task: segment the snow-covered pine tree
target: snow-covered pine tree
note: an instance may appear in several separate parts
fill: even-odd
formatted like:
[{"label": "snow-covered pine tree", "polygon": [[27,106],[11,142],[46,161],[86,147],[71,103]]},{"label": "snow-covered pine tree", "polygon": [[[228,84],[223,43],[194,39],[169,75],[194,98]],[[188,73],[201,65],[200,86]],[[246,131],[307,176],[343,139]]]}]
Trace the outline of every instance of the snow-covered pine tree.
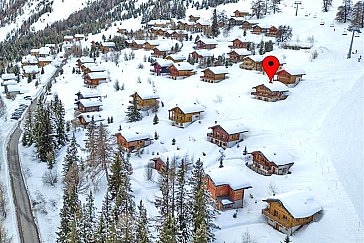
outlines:
[{"label": "snow-covered pine tree", "polygon": [[24,126],[22,138],[22,145],[25,146],[30,146],[33,144],[34,140],[32,132],[33,123],[32,120],[33,120],[32,115],[31,109],[28,109],[28,112],[27,112],[24,124]]},{"label": "snow-covered pine tree", "polygon": [[110,224],[112,224],[111,210],[112,210],[111,206],[111,202],[109,198],[110,197],[108,189],[103,200],[102,208],[101,212],[100,212],[98,217],[97,228],[95,232],[94,237],[95,242],[99,243],[103,243],[109,238],[109,234]]},{"label": "snow-covered pine tree", "polygon": [[176,205],[176,223],[178,235],[177,234],[177,239],[179,243],[186,243],[190,242],[191,237],[190,216],[190,210],[188,200],[188,196],[186,186],[186,163],[184,158],[178,166],[176,177],[176,199],[175,197]]},{"label": "snow-covered pine tree", "polygon": [[290,26],[286,25],[280,25],[278,28],[276,38],[277,42],[282,42],[290,40],[292,37],[292,28]]},{"label": "snow-covered pine tree", "polygon": [[251,5],[252,15],[256,17],[258,19],[259,19],[263,18],[265,9],[265,2],[262,0],[256,0],[254,1],[253,1]]},{"label": "snow-covered pine tree", "polygon": [[120,184],[122,180],[122,168],[121,164],[125,162],[124,159],[124,155],[120,153],[115,153],[114,159],[109,176],[108,183],[108,194],[110,195],[109,198],[110,200],[114,200],[116,198],[118,191],[119,193]]},{"label": "snow-covered pine tree", "polygon": [[161,229],[161,231],[158,238],[157,243],[176,243],[178,242],[176,237],[177,233],[176,221],[172,213],[168,213],[165,220],[163,222]]},{"label": "snow-covered pine tree", "polygon": [[263,55],[265,52],[264,45],[264,41],[262,40],[259,45],[259,52],[258,50],[259,54],[259,55]]},{"label": "snow-covered pine tree", "polygon": [[68,173],[73,163],[79,164],[80,160],[80,158],[78,155],[78,148],[77,150],[78,145],[75,136],[75,134],[73,134],[72,139],[71,137],[70,143],[67,148],[66,154],[64,158],[63,169],[62,174],[64,178],[67,173]]},{"label": "snow-covered pine tree", "polygon": [[363,1],[358,1],[353,7],[352,11],[351,24],[356,27],[363,28],[364,28],[364,5]]},{"label": "snow-covered pine tree", "polygon": [[159,222],[163,222],[166,218],[169,213],[171,213],[172,214],[170,206],[171,202],[170,201],[170,179],[169,174],[170,168],[169,159],[168,157],[165,166],[162,166],[161,170],[160,171],[159,184],[159,188],[162,194],[162,196],[160,197],[156,197],[155,200],[155,206],[158,210],[160,215],[159,220]]},{"label": "snow-covered pine tree", "polygon": [[212,37],[214,38],[218,36],[220,32],[219,29],[217,17],[217,12],[215,8],[213,11],[212,21],[211,30]]},{"label": "snow-covered pine tree", "polygon": [[64,146],[67,140],[67,137],[65,129],[65,121],[64,117],[65,115],[65,111],[64,106],[62,102],[58,97],[58,95],[55,95],[53,100],[51,104],[52,110],[52,112],[55,134],[56,137],[55,142],[57,148],[62,147]]},{"label": "snow-covered pine tree", "polygon": [[322,9],[323,12],[328,12],[330,7],[332,6],[332,0],[323,0],[323,4]]},{"label": "snow-covered pine tree", "polygon": [[213,222],[216,212],[210,204],[210,199],[206,189],[205,188],[204,180],[205,174],[202,161],[198,159],[195,164],[193,168],[192,175],[190,179],[191,190],[190,192],[192,217],[192,225],[193,230],[192,237],[194,242],[202,237],[207,237],[207,242],[214,242],[215,238],[213,231],[217,226]]},{"label": "snow-covered pine tree", "polygon": [[97,142],[98,140],[98,131],[97,127],[93,118],[92,118],[90,122],[87,127],[86,137],[87,137],[85,144],[86,154],[87,152],[86,162],[87,173],[93,173],[92,169],[96,167],[98,164],[98,146],[99,146]]},{"label": "snow-covered pine tree", "polygon": [[132,104],[126,108],[129,110],[126,113],[126,114],[128,121],[129,122],[133,122],[137,121],[142,120],[142,116],[137,107],[137,102],[136,98],[133,98]]},{"label": "snow-covered pine tree", "polygon": [[136,243],[151,243],[149,228],[149,223],[148,221],[146,208],[144,206],[142,200],[140,200],[140,202],[138,206],[138,213],[139,211],[136,221]]},{"label": "snow-covered pine tree", "polygon": [[339,6],[338,9],[335,20],[336,19],[339,22],[345,23],[349,20],[351,19],[352,4],[352,0],[343,0],[343,5]]},{"label": "snow-covered pine tree", "polygon": [[94,205],[94,200],[91,189],[86,199],[86,203],[82,207],[82,214],[80,230],[80,238],[81,242],[92,242],[94,237],[94,235],[96,228],[96,221],[95,212],[96,208]]}]

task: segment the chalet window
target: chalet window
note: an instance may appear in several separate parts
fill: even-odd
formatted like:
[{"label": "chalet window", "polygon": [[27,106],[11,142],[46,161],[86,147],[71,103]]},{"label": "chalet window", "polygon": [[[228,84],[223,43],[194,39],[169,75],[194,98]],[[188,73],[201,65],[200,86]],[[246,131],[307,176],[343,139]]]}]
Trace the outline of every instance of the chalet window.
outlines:
[{"label": "chalet window", "polygon": [[275,210],[274,209],[273,216],[278,216],[278,212],[279,211]]},{"label": "chalet window", "polygon": [[283,220],[287,221],[288,219],[286,215],[283,215]]}]

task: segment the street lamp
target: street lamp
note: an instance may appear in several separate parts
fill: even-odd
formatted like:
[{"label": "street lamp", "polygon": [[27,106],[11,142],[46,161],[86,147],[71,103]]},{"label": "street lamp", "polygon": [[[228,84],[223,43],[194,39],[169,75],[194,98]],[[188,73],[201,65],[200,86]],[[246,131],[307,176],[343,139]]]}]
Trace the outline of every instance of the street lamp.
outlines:
[{"label": "street lamp", "polygon": [[360,27],[354,26],[349,26],[348,31],[352,32],[352,36],[350,45],[348,54],[347,55],[348,60],[350,58],[351,58],[352,47],[354,38],[355,32],[361,33],[360,29],[358,28]]}]

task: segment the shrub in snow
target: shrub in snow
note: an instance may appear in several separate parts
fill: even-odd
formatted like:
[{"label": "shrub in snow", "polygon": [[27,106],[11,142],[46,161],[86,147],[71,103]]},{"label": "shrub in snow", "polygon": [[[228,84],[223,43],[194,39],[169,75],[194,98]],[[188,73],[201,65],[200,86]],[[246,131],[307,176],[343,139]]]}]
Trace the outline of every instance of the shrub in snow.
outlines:
[{"label": "shrub in snow", "polygon": [[146,180],[151,181],[153,177],[153,172],[154,168],[153,170],[152,165],[148,164],[149,165],[145,166],[145,175],[144,173]]},{"label": "shrub in snow", "polygon": [[42,178],[44,184],[46,185],[55,186],[55,185],[58,181],[58,175],[56,171],[52,169],[47,170],[43,175]]}]

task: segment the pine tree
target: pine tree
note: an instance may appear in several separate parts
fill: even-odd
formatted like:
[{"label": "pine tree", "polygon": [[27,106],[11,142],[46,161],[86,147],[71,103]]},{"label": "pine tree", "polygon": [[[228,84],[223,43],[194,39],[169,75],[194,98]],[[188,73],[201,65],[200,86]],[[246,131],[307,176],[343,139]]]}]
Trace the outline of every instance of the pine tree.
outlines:
[{"label": "pine tree", "polygon": [[262,0],[255,0],[254,2],[253,0],[251,7],[253,17],[254,15],[257,19],[261,19],[264,15],[265,6],[265,2]]},{"label": "pine tree", "polygon": [[263,55],[265,52],[264,45],[264,41],[261,41],[259,47],[259,55]]},{"label": "pine tree", "polygon": [[93,168],[97,166],[98,162],[98,146],[99,146],[97,142],[98,140],[98,131],[97,127],[93,118],[92,118],[90,122],[87,127],[86,137],[87,137],[85,144],[85,148],[87,153],[86,162],[87,167],[89,168]]},{"label": "pine tree", "polygon": [[190,234],[191,236],[190,227],[190,210],[188,202],[188,196],[186,188],[186,171],[185,160],[183,159],[179,165],[178,170],[176,176],[176,222],[178,233],[177,238],[179,243],[186,243],[190,242]]},{"label": "pine tree", "polygon": [[83,205],[82,209],[83,209],[82,213],[81,228],[80,233],[81,242],[92,242],[92,241],[94,237],[94,233],[96,229],[96,222],[95,211],[96,209],[94,205],[94,199],[91,191],[90,191],[86,199],[86,204]]},{"label": "pine tree", "polygon": [[42,162],[46,162],[47,160],[47,153],[49,152],[53,152],[54,148],[54,147],[49,145],[53,144],[52,135],[52,127],[50,117],[50,110],[48,106],[44,107],[40,100],[37,105],[37,106],[34,118],[34,127],[33,131],[36,149],[37,149],[37,156]]},{"label": "pine tree", "polygon": [[22,139],[22,145],[25,146],[31,146],[34,142],[33,134],[32,131],[33,127],[32,118],[32,114],[31,109],[28,109],[28,112],[25,119],[23,132]]},{"label": "pine tree", "polygon": [[159,136],[157,132],[155,130],[154,136],[154,140],[158,140]]},{"label": "pine tree", "polygon": [[350,0],[343,0],[343,5],[339,6],[338,9],[336,16],[336,20],[339,22],[346,23],[349,19],[350,21],[352,9],[352,1]]},{"label": "pine tree", "polygon": [[193,242],[195,242],[199,239],[207,238],[207,242],[211,242],[215,239],[213,229],[217,227],[213,222],[215,215],[215,210],[209,204],[209,196],[205,188],[204,179],[205,175],[202,162],[200,159],[195,163],[190,180],[191,190],[190,192],[192,212],[192,216],[193,234],[192,233]]},{"label": "pine tree", "polygon": [[98,128],[98,133],[97,142],[98,146],[97,157],[97,165],[96,163],[93,169],[94,178],[95,177],[102,172],[105,173],[107,179],[109,178],[108,173],[109,168],[113,158],[113,143],[110,134],[106,128],[102,123]]},{"label": "pine tree", "polygon": [[120,153],[116,153],[115,156],[111,169],[109,176],[108,185],[108,192],[110,195],[110,200],[114,200],[116,198],[118,191],[119,193],[120,184],[122,180],[122,168],[121,164],[125,162],[124,159],[124,155]]},{"label": "pine tree", "polygon": [[332,0],[323,0],[323,4],[322,9],[323,12],[328,12],[329,11],[329,7],[332,6]]},{"label": "pine tree", "polygon": [[56,147],[63,147],[67,141],[67,137],[65,129],[65,121],[64,117],[65,115],[65,111],[64,106],[61,101],[58,97],[58,95],[54,96],[54,101],[52,101],[52,113],[55,130],[56,139],[55,143]]},{"label": "pine tree", "polygon": [[215,8],[213,11],[212,21],[211,30],[212,36],[213,38],[218,36],[220,32],[219,30],[217,18],[217,12]]},{"label": "pine tree", "polygon": [[364,5],[363,1],[359,1],[353,6],[352,13],[351,22],[352,26],[358,27],[360,28],[364,28]]},{"label": "pine tree", "polygon": [[157,115],[158,114],[155,114],[153,120],[153,125],[155,125],[159,123],[159,119]]},{"label": "pine tree", "polygon": [[142,120],[142,116],[137,107],[137,102],[136,98],[133,97],[133,101],[132,106],[131,104],[128,108],[127,115],[128,122],[133,122]]},{"label": "pine tree", "polygon": [[167,158],[167,160],[164,167],[163,165],[160,171],[159,186],[160,192],[161,190],[162,196],[160,197],[156,197],[155,201],[155,205],[158,210],[160,215],[159,220],[161,222],[165,221],[167,215],[172,213],[171,209],[170,194],[170,178],[169,174],[170,168],[169,158]]},{"label": "pine tree", "polygon": [[292,28],[290,26],[284,25],[282,25],[278,27],[277,35],[276,36],[277,42],[282,42],[290,40],[292,37]]},{"label": "pine tree", "polygon": [[42,67],[41,72],[42,76],[44,73],[44,67]]},{"label": "pine tree", "polygon": [[140,200],[140,202],[138,206],[138,212],[139,212],[138,216],[136,220],[136,243],[151,243],[149,229],[149,223],[147,217],[147,212],[143,204],[142,200]]},{"label": "pine tree", "polygon": [[172,214],[173,213],[169,213],[166,215],[166,219],[163,222],[161,230],[158,241],[156,242],[161,243],[177,243],[177,237],[176,239],[177,232],[176,223],[175,219]]}]

